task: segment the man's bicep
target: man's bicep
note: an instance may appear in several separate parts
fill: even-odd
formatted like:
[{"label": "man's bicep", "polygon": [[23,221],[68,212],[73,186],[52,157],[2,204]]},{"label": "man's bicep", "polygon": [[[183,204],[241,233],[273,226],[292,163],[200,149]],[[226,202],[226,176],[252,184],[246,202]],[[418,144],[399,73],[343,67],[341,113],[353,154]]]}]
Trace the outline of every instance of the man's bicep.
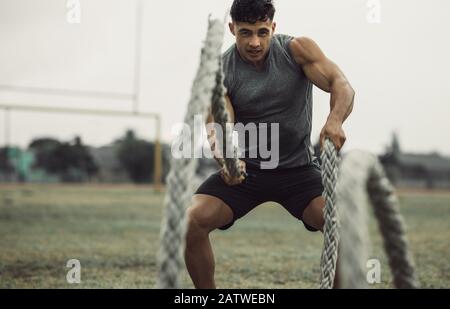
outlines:
[{"label": "man's bicep", "polygon": [[331,92],[334,81],[339,78],[340,74],[339,68],[332,62],[328,59],[325,59],[307,64],[302,67],[305,74],[311,81],[315,85],[321,89],[326,92]]},{"label": "man's bicep", "polygon": [[291,47],[292,52],[296,61],[302,68],[306,76],[318,87],[324,91],[330,92],[332,87],[333,81],[343,75],[338,66],[328,59],[316,43],[311,39],[303,37],[292,40]]}]

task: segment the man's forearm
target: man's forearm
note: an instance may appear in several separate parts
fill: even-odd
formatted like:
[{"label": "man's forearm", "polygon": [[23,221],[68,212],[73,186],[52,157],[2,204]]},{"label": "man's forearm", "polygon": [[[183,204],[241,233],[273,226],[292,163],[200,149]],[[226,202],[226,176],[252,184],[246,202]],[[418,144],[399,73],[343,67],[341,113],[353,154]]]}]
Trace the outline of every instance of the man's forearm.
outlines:
[{"label": "man's forearm", "polygon": [[336,121],[342,124],[344,123],[351,113],[353,109],[355,95],[355,91],[353,89],[347,81],[338,81],[333,84],[331,92],[331,101],[330,105],[331,107],[331,111],[328,120],[332,121]]}]

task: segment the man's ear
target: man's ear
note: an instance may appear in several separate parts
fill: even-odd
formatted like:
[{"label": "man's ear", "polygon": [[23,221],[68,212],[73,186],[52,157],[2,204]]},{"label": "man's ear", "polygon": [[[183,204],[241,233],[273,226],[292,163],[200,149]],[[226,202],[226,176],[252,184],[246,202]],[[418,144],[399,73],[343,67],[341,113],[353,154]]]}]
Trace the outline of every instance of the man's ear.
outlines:
[{"label": "man's ear", "polygon": [[232,22],[230,22],[229,25],[230,32],[234,35],[232,36],[235,36],[235,30],[234,23]]},{"label": "man's ear", "polygon": [[275,33],[276,27],[277,26],[276,22],[273,22],[272,25],[272,32]]}]

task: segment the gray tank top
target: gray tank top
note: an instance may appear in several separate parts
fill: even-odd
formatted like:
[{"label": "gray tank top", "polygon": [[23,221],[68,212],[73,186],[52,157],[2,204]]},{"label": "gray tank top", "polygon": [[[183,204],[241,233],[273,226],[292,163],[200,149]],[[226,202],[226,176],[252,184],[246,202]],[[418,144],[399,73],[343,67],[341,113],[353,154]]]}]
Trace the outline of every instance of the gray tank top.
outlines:
[{"label": "gray tank top", "polygon": [[[268,125],[268,150],[275,144],[271,139],[270,124],[279,123],[279,161],[277,169],[293,168],[317,163],[311,144],[312,116],[312,83],[305,75],[302,69],[295,61],[290,51],[289,44],[293,37],[276,33],[272,40],[268,55],[265,61],[263,70],[259,71],[251,64],[246,62],[241,58],[235,44],[223,54],[223,65],[225,77],[224,83],[235,112],[235,123],[239,123],[245,126],[254,122],[259,132],[262,123]],[[260,168],[262,162],[271,161],[265,156],[260,156],[259,150],[256,158],[252,158],[251,151],[260,147],[246,134],[240,134],[239,139],[245,142],[243,159],[249,167]]]}]

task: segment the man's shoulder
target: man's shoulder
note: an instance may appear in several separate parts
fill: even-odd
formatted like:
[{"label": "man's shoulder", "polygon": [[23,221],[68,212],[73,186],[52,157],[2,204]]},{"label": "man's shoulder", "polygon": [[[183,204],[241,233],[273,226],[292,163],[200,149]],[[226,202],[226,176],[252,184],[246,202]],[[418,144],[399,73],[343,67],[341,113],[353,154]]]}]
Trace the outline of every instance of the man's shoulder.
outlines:
[{"label": "man's shoulder", "polygon": [[275,35],[274,33],[274,38],[278,39],[279,41],[286,40],[290,40],[294,38],[293,36],[286,34],[280,33],[276,33]]},{"label": "man's shoulder", "polygon": [[298,64],[293,53],[292,42],[297,38],[295,37],[290,35],[282,34],[275,34],[273,40],[274,38],[275,44],[279,47],[277,48],[276,48],[278,56],[284,56],[284,60],[285,59],[292,65],[297,67]]},{"label": "man's shoulder", "polygon": [[289,46],[289,43],[296,38],[290,35],[284,34],[275,34],[274,37],[275,42],[276,42],[282,47],[285,49]]}]

